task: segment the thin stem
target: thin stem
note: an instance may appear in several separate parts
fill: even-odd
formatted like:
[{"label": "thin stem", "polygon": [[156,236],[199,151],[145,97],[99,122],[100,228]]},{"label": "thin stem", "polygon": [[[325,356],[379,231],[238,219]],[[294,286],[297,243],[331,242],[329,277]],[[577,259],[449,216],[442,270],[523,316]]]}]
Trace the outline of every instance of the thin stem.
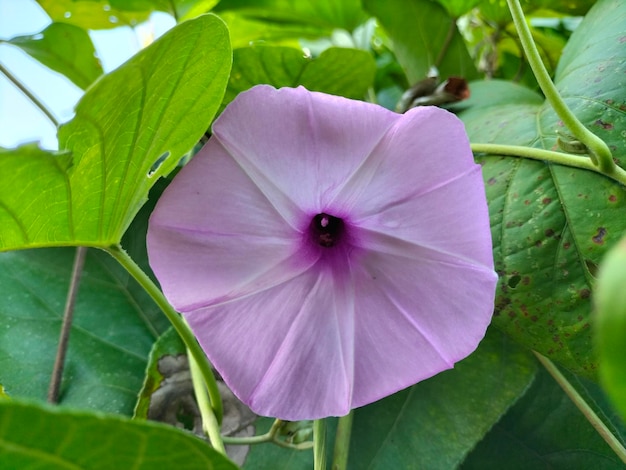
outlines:
[{"label": "thin stem", "polygon": [[539,85],[547,99],[559,117],[575,137],[585,145],[589,150],[593,163],[599,166],[601,172],[611,176],[616,167],[610,150],[605,142],[586,128],[566,105],[552,81],[542,61],[525,18],[519,0],[507,0],[508,5],[527,59],[531,67]]},{"label": "thin stem", "polygon": [[31,102],[38,107],[56,128],[60,127],[60,123],[49,109],[27,88],[21,83],[19,79],[12,74],[9,70],[0,63],[0,72],[6,76]]},{"label": "thin stem", "polygon": [[335,444],[333,456],[332,470],[343,470],[347,469],[347,466],[349,454],[349,448],[353,418],[353,410],[347,415],[339,418],[335,440]]},{"label": "thin stem", "polygon": [[161,309],[177,332],[189,351],[191,356],[196,360],[207,389],[211,402],[212,407],[218,423],[221,423],[223,412],[222,402],[218,387],[210,365],[206,356],[188,326],[182,318],[171,306],[165,298],[160,290],[144,272],[120,246],[114,245],[105,250],[118,261],[144,289]]},{"label": "thin stem", "polygon": [[326,470],[326,419],[319,419],[314,421],[313,425],[314,439],[313,449],[314,457],[314,470]]},{"label": "thin stem", "polygon": [[282,447],[294,450],[307,450],[313,447],[313,441],[307,441],[296,444],[284,441],[279,438],[279,431],[287,422],[277,419],[276,419],[268,432],[262,435],[247,437],[238,437],[222,436],[223,442],[228,445],[253,445],[271,442],[272,443]]},{"label": "thin stem", "polygon": [[279,419],[276,419],[268,432],[262,435],[246,437],[238,437],[222,436],[224,443],[230,445],[252,445],[264,443],[273,441],[280,428],[283,424],[283,421]]},{"label": "thin stem", "polygon": [[626,464],[626,449],[618,439],[614,435],[573,386],[559,370],[551,360],[540,354],[533,351],[535,355],[541,363],[561,387],[566,394],[605,441],[622,461]]},{"label": "thin stem", "polygon": [[86,247],[77,247],[73,265],[70,283],[65,305],[62,324],[57,351],[47,398],[49,403],[58,403],[60,389],[68,346],[72,323],[76,299],[78,292],[87,249]]},{"label": "thin stem", "polygon": [[477,143],[472,143],[471,148],[474,153],[481,153],[495,155],[510,156],[526,158],[548,162],[571,167],[593,171],[604,175],[626,186],[626,171],[616,165],[613,171],[607,175],[603,170],[597,166],[586,156],[580,156],[534,148],[519,146]]},{"label": "thin stem", "polygon": [[220,434],[220,428],[210,404],[206,386],[204,383],[199,365],[188,349],[187,353],[192,380],[195,395],[202,419],[202,423],[203,429],[208,436],[212,445],[216,450],[224,455],[227,455],[225,450],[223,441]]}]

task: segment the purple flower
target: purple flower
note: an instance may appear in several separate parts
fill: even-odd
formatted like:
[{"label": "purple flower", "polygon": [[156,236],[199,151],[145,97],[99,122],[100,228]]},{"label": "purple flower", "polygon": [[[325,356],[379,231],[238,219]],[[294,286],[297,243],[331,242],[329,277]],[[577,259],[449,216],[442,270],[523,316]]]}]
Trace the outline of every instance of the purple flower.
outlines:
[{"label": "purple flower", "polygon": [[373,104],[297,89],[258,86],[238,96],[214,123],[212,139],[169,185],[151,217],[148,238],[149,260],[168,300],[185,317],[211,361],[237,396],[259,414],[292,420],[342,415],[452,367],[476,348],[491,320],[496,282],[487,209],[480,167],[474,163],[462,122],[449,112],[433,107],[419,107],[400,115]]}]

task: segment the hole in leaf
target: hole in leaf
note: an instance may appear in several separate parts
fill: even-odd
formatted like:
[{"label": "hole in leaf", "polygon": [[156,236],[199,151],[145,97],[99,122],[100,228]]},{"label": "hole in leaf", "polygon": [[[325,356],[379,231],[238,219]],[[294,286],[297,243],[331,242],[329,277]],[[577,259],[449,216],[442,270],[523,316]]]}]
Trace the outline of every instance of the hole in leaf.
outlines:
[{"label": "hole in leaf", "polygon": [[593,261],[589,259],[585,259],[584,261],[586,267],[590,274],[593,278],[597,278],[598,272],[598,264]]},{"label": "hole in leaf", "polygon": [[158,170],[164,161],[170,156],[170,153],[171,152],[167,151],[161,155],[153,164],[150,168],[147,174],[148,177],[152,177],[154,173]]},{"label": "hole in leaf", "polygon": [[517,287],[521,280],[521,276],[519,275],[513,275],[508,281],[508,286],[513,289],[514,289]]}]

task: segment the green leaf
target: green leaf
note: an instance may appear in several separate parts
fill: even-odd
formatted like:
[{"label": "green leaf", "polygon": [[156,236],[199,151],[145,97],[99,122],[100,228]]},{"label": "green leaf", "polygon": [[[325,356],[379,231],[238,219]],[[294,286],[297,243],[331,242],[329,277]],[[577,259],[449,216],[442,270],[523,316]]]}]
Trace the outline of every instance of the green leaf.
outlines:
[{"label": "green leaf", "polygon": [[104,76],[92,86],[77,105],[75,118],[59,129],[60,148],[71,150],[71,158],[67,155],[57,156],[27,146],[0,155],[0,251],[28,247],[79,245],[106,247],[118,243],[129,224],[146,199],[149,190],[159,177],[170,172],[182,156],[191,149],[208,127],[221,102],[230,71],[231,57],[227,31],[222,21],[210,14],[180,24],[112,73]]},{"label": "green leaf", "polygon": [[477,72],[462,37],[457,28],[455,19],[449,16],[442,6],[429,0],[391,0],[384,2],[373,0],[363,0],[367,10],[376,16],[393,41],[394,49],[399,62],[404,69],[411,85],[425,78],[431,66],[437,66],[442,78],[453,76],[461,76],[468,80],[476,78]]},{"label": "green leaf", "polygon": [[[527,392],[494,427],[472,452],[461,467],[462,470],[479,470],[490,469],[525,470],[530,469],[545,470],[595,469],[612,470],[624,469],[624,465],[547,372],[542,369],[531,388]],[[588,391],[587,402],[602,406],[597,410],[605,422],[624,445],[625,430],[606,402],[598,388],[589,382],[583,381],[579,385],[584,384],[584,388]]]},{"label": "green leaf", "polygon": [[240,15],[249,18],[261,19],[268,22],[278,22],[308,25],[324,29],[330,32],[334,29],[339,28],[351,31],[367,19],[362,9],[360,0],[222,0],[214,10],[220,13],[226,11],[236,12]]},{"label": "green leaf", "polygon": [[[597,266],[607,250],[617,242],[626,230],[626,188],[601,175],[583,170],[510,157],[485,156],[479,159],[482,165],[490,211],[496,268],[500,276],[497,294],[494,324],[528,347],[536,350],[576,372],[591,378],[595,377],[597,365],[593,352],[590,327],[591,293]],[[626,124],[626,90],[620,81],[626,71],[626,50],[623,46],[623,25],[626,20],[626,3],[614,0],[600,0],[574,33],[558,66],[556,84],[567,103],[582,122],[608,144],[618,162],[624,167]],[[473,84],[473,93],[482,93],[485,101],[461,114],[472,142],[511,144],[557,150],[557,130],[566,133],[562,123],[548,104],[501,104],[500,97],[491,105],[488,98],[490,83]]]},{"label": "green leaf", "polygon": [[85,89],[103,73],[100,62],[97,58],[95,49],[87,32],[83,29],[73,25],[60,23],[53,23],[40,33],[35,35],[15,37],[8,42],[18,47],[44,65],[64,75],[80,88]]},{"label": "green leaf", "polygon": [[175,428],[145,421],[133,421],[110,415],[65,410],[61,408],[17,402],[10,400],[0,400],[0,458],[3,468],[10,469],[40,468],[53,469],[120,469],[151,470],[157,468],[235,470],[236,466],[214,450],[206,443],[188,433]]},{"label": "green leaf", "polygon": [[326,50],[317,58],[313,59],[305,57],[301,50],[286,47],[268,46],[253,46],[234,50],[233,69],[225,97],[225,104],[233,100],[237,94],[257,84],[265,83],[278,87],[293,87],[302,85],[312,91],[317,91],[355,98],[362,98],[373,82],[376,66],[371,54],[361,50],[341,48],[331,48]]},{"label": "green leaf", "polygon": [[72,24],[84,29],[108,29],[123,26],[134,26],[148,19],[151,12],[155,9],[153,3],[163,3],[167,0],[158,1],[146,0],[37,0],[37,2],[50,17],[53,21]]},{"label": "green leaf", "polygon": [[456,365],[453,370],[446,371],[430,379],[366,407],[355,410],[351,443],[350,465],[359,468],[375,469],[408,468],[448,469],[455,468],[515,401],[523,394],[532,381],[536,368],[536,363],[532,357],[495,330],[489,332],[475,353]]},{"label": "green leaf", "polygon": [[[118,413],[131,414],[140,388],[150,349],[156,338],[169,325],[158,308],[117,263],[107,254],[98,250],[88,250],[76,304],[60,398],[62,403],[76,407],[91,408]],[[0,337],[0,362],[2,366],[2,382],[9,394],[15,397],[20,396],[44,400],[52,372],[75,249],[19,250],[0,254]]]},{"label": "green leaf", "polygon": [[437,0],[438,3],[445,7],[449,14],[454,18],[458,18],[463,15],[467,13],[472,9],[478,5],[485,0]]},{"label": "green leaf", "polygon": [[605,389],[612,399],[624,420],[626,420],[626,288],[626,240],[626,236],[609,252],[600,265],[600,273],[594,293],[597,313],[595,318],[596,336],[596,346],[600,362],[600,378]]}]

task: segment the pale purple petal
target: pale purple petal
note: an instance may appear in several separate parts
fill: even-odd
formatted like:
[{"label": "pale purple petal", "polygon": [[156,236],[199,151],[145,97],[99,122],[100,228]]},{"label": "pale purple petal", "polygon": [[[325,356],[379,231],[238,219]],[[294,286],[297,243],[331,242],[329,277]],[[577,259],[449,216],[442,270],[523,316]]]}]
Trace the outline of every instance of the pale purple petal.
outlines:
[{"label": "pale purple petal", "polygon": [[366,103],[318,93],[312,93],[301,87],[295,89],[287,88],[276,90],[268,86],[260,85],[240,95],[238,99],[232,102],[216,122],[213,128],[214,135],[285,217],[292,221],[293,203],[306,213],[318,213],[332,201],[347,179],[362,163],[365,158],[385,135],[387,131],[400,116],[381,107]]},{"label": "pale purple petal", "polygon": [[208,332],[197,336],[212,362],[237,396],[260,415],[277,416],[287,420],[310,419],[347,414],[351,410],[354,363],[354,307],[353,290],[347,286],[344,290],[328,269],[309,271],[290,281],[257,294],[186,314],[186,319],[195,332]]},{"label": "pale purple petal", "polygon": [[417,108],[401,116],[374,105],[308,91],[259,86],[238,96],[216,121],[209,144],[182,170],[160,200],[150,222],[148,245],[151,264],[171,304],[184,314],[210,359],[237,396],[259,414],[294,420],[340,415],[448,369],[475,349],[491,319],[496,281],[493,265],[488,214],[479,166],[475,165],[462,124],[454,115],[437,108]]},{"label": "pale purple petal", "polygon": [[481,340],[490,321],[493,306],[495,274],[487,268],[467,265],[453,257],[405,243],[396,245],[397,254],[371,252],[354,265],[354,275],[357,295],[356,302],[355,356],[358,360],[355,367],[353,407],[362,406],[450,368],[473,351]]},{"label": "pale purple petal", "polygon": [[[151,266],[157,277],[168,300],[181,312],[192,310],[241,294],[243,290],[260,289],[264,283],[276,283],[281,279],[295,277],[315,261],[293,255],[299,251],[302,234],[291,228],[236,163],[222,148],[217,140],[212,139],[175,178],[181,184],[171,184],[166,190],[151,217],[147,240]],[[265,275],[269,271],[278,272],[278,277]]]}]

